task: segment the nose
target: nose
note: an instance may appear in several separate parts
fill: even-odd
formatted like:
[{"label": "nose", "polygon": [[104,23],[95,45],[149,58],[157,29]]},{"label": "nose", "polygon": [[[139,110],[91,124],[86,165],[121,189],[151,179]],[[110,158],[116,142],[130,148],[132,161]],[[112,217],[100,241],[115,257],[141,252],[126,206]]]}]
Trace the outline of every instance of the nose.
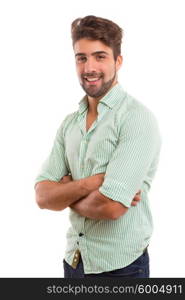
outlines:
[{"label": "nose", "polygon": [[93,57],[89,57],[85,63],[84,67],[84,71],[85,73],[89,73],[96,72],[97,68],[97,65],[95,59]]}]

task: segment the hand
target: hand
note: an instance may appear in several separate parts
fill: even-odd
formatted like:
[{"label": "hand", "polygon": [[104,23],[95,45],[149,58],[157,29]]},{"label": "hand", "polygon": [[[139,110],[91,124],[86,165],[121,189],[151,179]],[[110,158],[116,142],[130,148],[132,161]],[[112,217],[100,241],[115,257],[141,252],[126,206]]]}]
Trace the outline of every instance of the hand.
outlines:
[{"label": "hand", "polygon": [[131,203],[131,206],[137,206],[137,205],[141,199],[141,190],[139,190],[134,197]]},{"label": "hand", "polygon": [[64,184],[69,182],[73,180],[71,175],[66,175],[64,176],[63,176],[59,182]]}]

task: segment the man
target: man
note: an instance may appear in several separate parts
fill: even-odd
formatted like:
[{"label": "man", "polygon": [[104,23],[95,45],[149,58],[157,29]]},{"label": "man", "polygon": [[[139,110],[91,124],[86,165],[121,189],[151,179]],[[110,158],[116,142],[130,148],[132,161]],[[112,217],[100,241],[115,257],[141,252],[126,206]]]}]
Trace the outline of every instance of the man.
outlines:
[{"label": "man", "polygon": [[72,24],[72,37],[78,77],[80,83],[86,94],[79,104],[79,110],[67,116],[58,130],[51,153],[36,180],[36,199],[39,207],[54,210],[62,210],[70,206],[70,218],[71,226],[67,234],[67,244],[64,263],[64,276],[77,278],[90,277],[149,277],[149,257],[147,249],[152,232],[152,218],[147,195],[158,164],[161,141],[157,123],[154,116],[147,108],[124,91],[118,81],[118,72],[122,63],[121,49],[122,31],[118,25],[109,20],[92,16],[88,16],[81,19],[76,19]]}]

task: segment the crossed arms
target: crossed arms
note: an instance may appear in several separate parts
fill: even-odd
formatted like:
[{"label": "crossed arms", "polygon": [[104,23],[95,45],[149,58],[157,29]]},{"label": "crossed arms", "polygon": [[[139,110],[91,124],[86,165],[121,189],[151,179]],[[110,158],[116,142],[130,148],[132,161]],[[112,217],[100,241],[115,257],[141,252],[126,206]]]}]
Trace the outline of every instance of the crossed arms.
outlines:
[{"label": "crossed arms", "polygon": [[[121,203],[113,200],[105,196],[98,191],[98,188],[102,185],[104,178],[105,173],[101,173],[78,180],[73,180],[70,175],[65,176],[58,182],[51,181],[47,180],[37,183],[35,187],[36,197],[36,201],[40,208],[44,209],[56,210],[56,211],[65,209],[66,207],[70,207],[82,216],[87,217],[93,219],[116,219],[127,212],[128,208]],[[135,206],[140,199],[140,191],[135,196],[132,202],[132,206]]]},{"label": "crossed arms", "polygon": [[[128,207],[121,203],[122,199],[130,206],[130,202],[135,192],[139,190],[146,175],[158,153],[160,148],[160,136],[156,122],[152,115],[148,112],[138,110],[134,110],[127,120],[121,128],[118,145],[112,155],[106,169],[106,177],[104,182],[104,173],[98,174],[77,180],[74,180],[68,175],[61,178],[59,174],[57,176],[57,181],[44,180],[37,183],[35,187],[36,193],[36,200],[40,208],[44,208],[54,210],[62,210],[69,206],[82,216],[94,219],[116,219],[123,215],[128,211]],[[136,193],[131,205],[136,205],[140,198],[140,193]],[[58,147],[55,154],[58,155],[60,149],[64,146],[62,142],[57,140]],[[114,192],[116,191],[116,197],[117,201],[113,200],[113,195],[110,191],[110,187],[114,187]],[[102,188],[109,191],[105,194],[110,196],[112,199],[101,193]],[[56,161],[56,158],[51,161]],[[148,122],[141,122],[145,120]]]}]

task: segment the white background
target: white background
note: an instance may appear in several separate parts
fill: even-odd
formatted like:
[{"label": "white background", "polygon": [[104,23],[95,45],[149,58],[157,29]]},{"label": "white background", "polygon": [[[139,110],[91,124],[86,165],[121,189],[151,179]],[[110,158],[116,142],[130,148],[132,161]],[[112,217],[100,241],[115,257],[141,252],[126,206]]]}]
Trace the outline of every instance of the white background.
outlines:
[{"label": "white background", "polygon": [[184,128],[185,124],[184,109],[185,93],[184,89],[185,67],[185,51],[184,32],[185,24],[183,0],[152,0],[76,1],[35,0],[25,1],[0,1],[0,166],[0,277],[63,277],[62,263],[65,247],[65,236],[68,226],[68,211],[56,212],[41,210],[36,205],[34,195],[34,180],[42,163],[49,153],[58,127],[67,114],[78,109],[78,103],[84,94],[79,85],[76,74],[70,34],[70,24],[76,18],[92,14],[113,20],[124,29],[124,35],[122,51],[124,60],[123,66],[119,73],[119,80],[125,90],[149,107],[157,117],[161,131],[163,143],[159,167],[150,192],[150,197],[155,227],[149,249],[151,262],[151,277],[184,277],[185,273],[184,255],[185,251],[184,239],[185,219],[184,173],[185,161]]}]

